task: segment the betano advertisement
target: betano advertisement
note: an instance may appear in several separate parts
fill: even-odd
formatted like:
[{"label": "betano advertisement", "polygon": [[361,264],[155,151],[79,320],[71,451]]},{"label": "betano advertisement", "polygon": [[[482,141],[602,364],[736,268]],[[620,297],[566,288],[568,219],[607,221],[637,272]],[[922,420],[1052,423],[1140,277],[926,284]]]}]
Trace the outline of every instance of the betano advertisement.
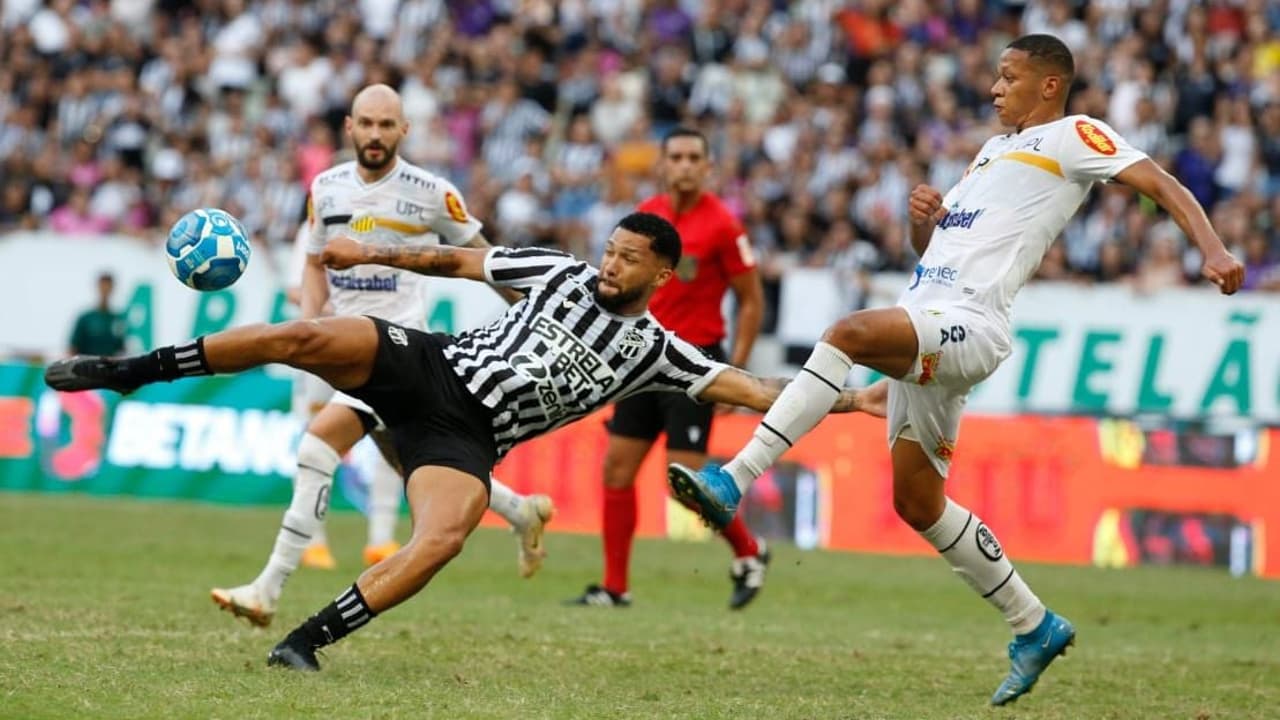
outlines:
[{"label": "betano advertisement", "polygon": [[[1273,430],[1219,434],[1197,427],[1149,427],[1126,421],[1026,416],[1003,418],[977,415],[966,420],[949,483],[951,495],[983,516],[1014,555],[1028,560],[1125,566],[1146,563],[1195,563],[1280,577],[1280,462],[1271,451],[1280,434]],[[0,365],[0,489],[174,498],[241,504],[287,504],[299,424],[285,412],[289,382],[260,372],[225,378],[203,378],[147,387],[124,399],[109,393],[56,393],[42,388],[39,365]],[[769,536],[789,539],[804,547],[895,553],[927,553],[928,547],[895,517],[892,507],[890,467],[882,420],[862,416],[831,416],[787,454],[785,461],[755,484],[743,507],[753,527]],[[600,473],[605,445],[604,412],[516,449],[496,471],[515,490],[549,492],[560,506],[554,526],[560,531],[599,532],[601,497]],[[704,533],[690,515],[667,498],[659,453],[645,464],[639,482],[641,534],[696,538]],[[757,419],[746,414],[719,418],[712,435],[712,454],[726,457],[748,439]],[[335,498],[338,508],[360,503],[342,482]]]}]

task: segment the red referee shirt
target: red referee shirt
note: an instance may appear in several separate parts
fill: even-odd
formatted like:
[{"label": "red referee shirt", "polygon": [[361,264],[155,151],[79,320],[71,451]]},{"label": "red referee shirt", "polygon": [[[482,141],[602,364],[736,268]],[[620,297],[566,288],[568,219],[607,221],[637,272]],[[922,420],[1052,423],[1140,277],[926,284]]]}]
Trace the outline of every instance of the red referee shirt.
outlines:
[{"label": "red referee shirt", "polygon": [[667,194],[656,195],[641,203],[636,210],[658,215],[675,225],[682,242],[682,256],[673,278],[656,291],[650,303],[650,310],[663,325],[688,342],[701,346],[718,344],[725,338],[725,322],[720,308],[731,278],[754,268],[756,263],[752,249],[743,227],[714,194],[703,192],[693,208],[676,217]]}]

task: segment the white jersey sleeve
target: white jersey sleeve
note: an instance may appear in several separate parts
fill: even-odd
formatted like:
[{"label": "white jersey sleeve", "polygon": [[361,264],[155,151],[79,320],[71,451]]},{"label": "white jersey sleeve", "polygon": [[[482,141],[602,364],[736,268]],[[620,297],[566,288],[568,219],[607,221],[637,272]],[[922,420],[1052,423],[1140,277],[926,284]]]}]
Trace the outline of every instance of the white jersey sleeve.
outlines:
[{"label": "white jersey sleeve", "polygon": [[327,241],[327,226],[322,216],[317,210],[317,205],[324,201],[318,196],[321,192],[317,182],[313,180],[308,197],[306,208],[307,221],[307,234],[304,249],[306,254],[316,255],[322,252]]},{"label": "white jersey sleeve", "polygon": [[1113,129],[1104,122],[1088,116],[1078,116],[1073,119],[1072,127],[1062,134],[1058,158],[1063,175],[1070,181],[1087,183],[1108,181],[1126,168],[1146,158],[1146,154],[1132,146]]},{"label": "white jersey sleeve", "polygon": [[524,291],[545,285],[567,268],[585,264],[568,254],[555,250],[539,248],[519,248],[495,247],[488,252],[484,261],[484,272],[486,281],[491,285],[498,287],[508,287]]},{"label": "white jersey sleeve", "polygon": [[461,195],[455,186],[442,178],[437,178],[435,191],[430,199],[431,203],[429,207],[433,212],[434,217],[430,223],[432,229],[440,238],[442,243],[457,246],[466,245],[481,231],[482,224],[479,220],[469,214]]}]

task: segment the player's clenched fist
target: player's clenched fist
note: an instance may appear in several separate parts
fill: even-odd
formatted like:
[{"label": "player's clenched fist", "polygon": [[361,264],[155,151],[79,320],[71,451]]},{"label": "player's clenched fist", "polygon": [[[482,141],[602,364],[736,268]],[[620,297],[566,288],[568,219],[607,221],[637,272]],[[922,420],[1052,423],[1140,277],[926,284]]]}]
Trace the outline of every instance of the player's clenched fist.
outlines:
[{"label": "player's clenched fist", "polygon": [[348,237],[340,236],[332,239],[325,245],[321,257],[322,264],[329,268],[337,270],[345,269],[368,261],[364,258],[364,247],[359,243]]},{"label": "player's clenched fist", "polygon": [[1205,258],[1202,268],[1202,275],[1215,284],[1223,294],[1229,295],[1235,293],[1242,286],[1245,276],[1245,267],[1233,256],[1224,250],[1218,253],[1211,254]]},{"label": "player's clenched fist", "polygon": [[909,197],[909,211],[911,222],[917,225],[940,222],[948,213],[942,206],[943,196],[938,190],[922,183],[914,188]]}]

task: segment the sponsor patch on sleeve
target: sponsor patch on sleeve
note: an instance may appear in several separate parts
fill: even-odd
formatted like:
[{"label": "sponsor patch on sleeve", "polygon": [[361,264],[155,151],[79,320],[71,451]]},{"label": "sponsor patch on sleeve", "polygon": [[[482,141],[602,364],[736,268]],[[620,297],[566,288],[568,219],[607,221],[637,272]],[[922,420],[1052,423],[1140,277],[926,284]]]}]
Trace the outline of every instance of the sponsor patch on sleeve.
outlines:
[{"label": "sponsor patch on sleeve", "polygon": [[446,210],[450,218],[459,223],[466,223],[468,220],[468,216],[460,198],[454,193],[450,191],[445,193],[444,202]]},{"label": "sponsor patch on sleeve", "polygon": [[1107,135],[1094,124],[1086,120],[1077,120],[1075,124],[1076,131],[1083,142],[1090,148],[1103,155],[1114,155],[1117,151],[1117,146]]}]

